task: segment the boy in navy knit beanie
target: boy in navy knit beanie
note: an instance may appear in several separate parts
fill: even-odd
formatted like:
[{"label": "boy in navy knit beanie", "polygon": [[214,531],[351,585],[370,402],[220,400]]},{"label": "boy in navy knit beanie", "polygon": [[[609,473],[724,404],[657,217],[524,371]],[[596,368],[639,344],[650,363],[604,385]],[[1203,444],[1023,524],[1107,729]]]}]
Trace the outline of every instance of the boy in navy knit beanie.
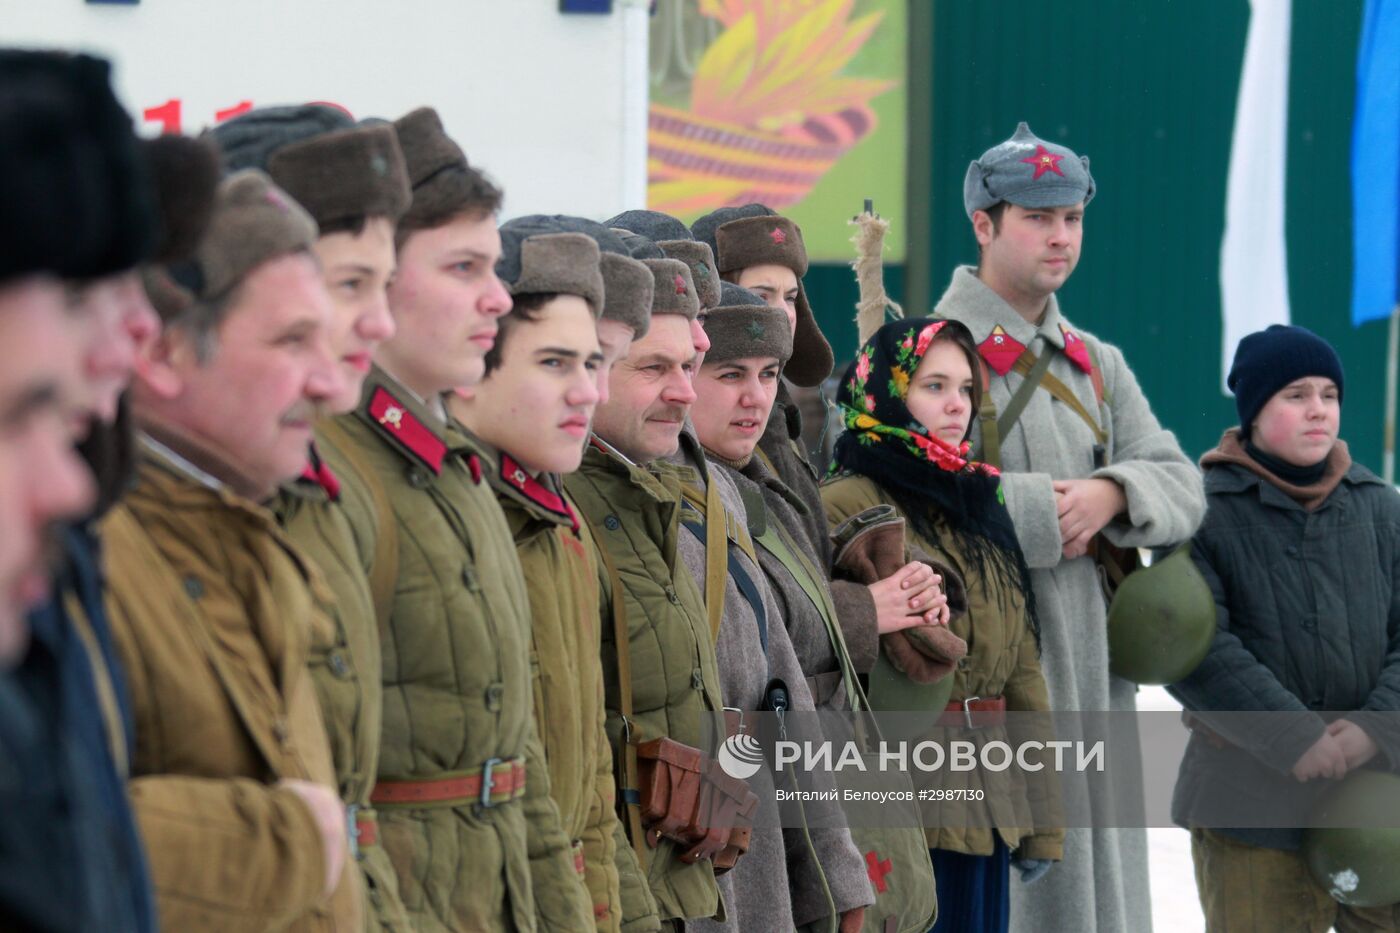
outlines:
[{"label": "boy in navy knit beanie", "polygon": [[[1350,907],[1333,898],[1333,883],[1319,884],[1300,853],[1304,832],[1280,814],[1301,818],[1337,780],[1370,764],[1400,762],[1400,657],[1393,649],[1397,549],[1400,545],[1400,497],[1369,470],[1351,461],[1345,442],[1338,439],[1344,380],[1342,364],[1329,343],[1302,327],[1276,325],[1241,340],[1227,381],[1235,396],[1240,420],[1201,461],[1209,512],[1192,542],[1192,556],[1214,593],[1219,610],[1217,634],[1206,658],[1190,676],[1168,688],[1187,709],[1192,733],[1173,799],[1173,821],[1190,829],[1199,893],[1209,930],[1262,929],[1400,929],[1400,907]],[[1365,895],[1386,869],[1378,865],[1357,865],[1354,893]],[[1221,711],[1265,712],[1267,716],[1210,715],[1208,728],[1194,712]]]}]

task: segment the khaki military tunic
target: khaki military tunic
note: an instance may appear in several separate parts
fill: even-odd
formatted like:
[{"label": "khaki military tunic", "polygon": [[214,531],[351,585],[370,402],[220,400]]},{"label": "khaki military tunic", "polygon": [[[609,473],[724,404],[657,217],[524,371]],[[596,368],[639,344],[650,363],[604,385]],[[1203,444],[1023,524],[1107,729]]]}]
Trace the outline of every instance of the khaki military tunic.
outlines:
[{"label": "khaki military tunic", "polygon": [[[397,880],[387,854],[378,842],[376,817],[368,799],[377,774],[382,699],[379,636],[369,585],[348,520],[339,503],[341,479],[313,447],[312,463],[303,479],[285,485],[272,506],[289,538],[316,564],[335,599],[328,608],[331,625],[315,630],[310,645],[310,670],[329,738],[339,793],[349,808],[348,823],[355,827],[354,861],[363,877],[367,900],[366,917],[373,929],[406,933],[411,930],[398,893]],[[354,474],[346,474],[346,481],[354,482]]]},{"label": "khaki military tunic", "polygon": [[[561,494],[558,476],[531,477],[505,452],[496,453],[488,473],[516,542],[532,609],[531,669],[536,723],[549,764],[552,796],[559,807],[564,828],[578,849],[598,931],[619,931],[623,914],[618,879],[620,870],[642,883],[635,854],[620,833],[612,753],[606,731],[606,713],[600,656],[600,590],[596,545],[569,502]],[[627,918],[640,924],[647,918]]]},{"label": "khaki military tunic", "polygon": [[336,420],[378,482],[393,512],[392,524],[370,511],[375,497],[342,498],[361,550],[374,553],[375,535],[395,534],[397,568],[388,618],[381,628],[383,712],[378,782],[371,798],[377,810],[380,839],[396,869],[400,893],[414,928],[423,931],[574,931],[593,928],[593,908],[577,880],[570,845],[550,795],[548,770],[533,723],[529,654],[529,604],[510,531],[483,474],[479,448],[461,429],[447,425],[391,377],[377,369],[368,377],[360,410]]},{"label": "khaki military tunic", "polygon": [[313,630],[330,625],[317,604],[330,596],[316,571],[279,528],[272,513],[235,493],[170,448],[147,441],[135,489],[102,522],[109,585],[108,606],[114,639],[126,673],[136,729],[129,790],[149,857],[162,929],[172,931],[359,931],[363,898],[359,875],[349,864],[329,903],[323,899],[325,865],[320,834],[311,812],[294,792],[275,786],[284,777],[335,786],[334,770],[306,659]]},{"label": "khaki military tunic", "polygon": [[[708,752],[705,736],[718,733],[713,721],[723,707],[714,644],[701,592],[677,552],[681,495],[680,480],[673,466],[658,463],[653,472],[630,463],[595,439],[586,452],[580,469],[564,480],[569,495],[620,573],[630,658],[634,735],[638,742],[665,736]],[[662,920],[725,917],[710,862],[681,863],[674,843],[663,838],[656,849],[644,849],[642,869]],[[603,590],[602,649],[608,732],[615,752],[621,749],[623,730],[611,588]],[[645,892],[629,891],[626,876],[620,879],[624,904],[646,899]]]}]

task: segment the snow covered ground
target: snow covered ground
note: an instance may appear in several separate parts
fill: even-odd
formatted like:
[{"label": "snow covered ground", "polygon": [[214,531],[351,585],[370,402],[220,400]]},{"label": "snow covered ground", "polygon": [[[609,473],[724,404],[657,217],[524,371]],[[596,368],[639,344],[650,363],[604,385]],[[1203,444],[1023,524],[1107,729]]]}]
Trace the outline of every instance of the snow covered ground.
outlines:
[{"label": "snow covered ground", "polygon": [[[1186,831],[1178,828],[1149,828],[1148,835],[1154,933],[1204,933],[1204,922],[1197,895],[1190,850],[1190,837]],[[1142,710],[1178,711],[1181,706],[1161,687],[1143,687],[1138,696],[1138,707]]]}]

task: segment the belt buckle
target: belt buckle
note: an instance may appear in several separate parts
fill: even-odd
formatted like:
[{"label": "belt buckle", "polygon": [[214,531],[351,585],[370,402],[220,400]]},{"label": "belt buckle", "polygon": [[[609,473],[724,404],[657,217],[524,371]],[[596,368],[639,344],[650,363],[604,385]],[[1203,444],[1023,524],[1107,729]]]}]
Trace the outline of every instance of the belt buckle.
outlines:
[{"label": "belt buckle", "polygon": [[360,856],[359,838],[360,834],[357,817],[361,807],[357,804],[350,804],[345,807],[348,848],[351,858],[358,860]]},{"label": "belt buckle", "polygon": [[970,731],[981,727],[974,724],[972,718],[972,711],[969,704],[982,699],[980,696],[972,696],[964,699],[961,703],[966,726]]},{"label": "belt buckle", "polygon": [[482,766],[481,773],[481,788],[479,798],[479,803],[481,807],[489,809],[495,805],[490,798],[495,785],[493,771],[495,767],[504,763],[504,759],[497,757],[489,758]]}]

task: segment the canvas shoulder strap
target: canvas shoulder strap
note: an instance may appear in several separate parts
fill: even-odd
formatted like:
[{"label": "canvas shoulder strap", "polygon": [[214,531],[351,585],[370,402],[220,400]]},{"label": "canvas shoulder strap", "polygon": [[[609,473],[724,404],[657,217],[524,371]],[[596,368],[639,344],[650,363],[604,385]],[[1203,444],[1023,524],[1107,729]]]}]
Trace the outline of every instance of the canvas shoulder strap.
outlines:
[{"label": "canvas shoulder strap", "polygon": [[387,631],[391,617],[399,569],[399,541],[397,520],[387,494],[378,476],[363,455],[354,439],[332,418],[318,424],[318,429],[326,440],[348,463],[354,471],[361,486],[370,495],[377,518],[377,533],[375,537],[373,563],[368,576],[372,598],[381,633]]},{"label": "canvas shoulder strap", "polygon": [[628,834],[644,871],[649,867],[650,855],[644,842],[645,834],[641,818],[639,768],[636,749],[639,739],[634,733],[633,683],[630,666],[630,645],[624,592],[620,574],[604,542],[598,537],[595,527],[581,509],[577,514],[586,527],[609,583],[612,621],[617,664],[620,709],[622,720],[622,787],[620,792],[626,806]]},{"label": "canvas shoulder strap", "polygon": [[[1107,435],[1094,416],[1088,411],[1075,394],[1063,381],[1045,371],[1041,376],[1041,383],[1050,394],[1065,404],[1084,421],[1094,435],[1097,444],[1106,444]],[[1034,369],[1050,358],[1051,354],[1047,354],[1044,358],[1038,360],[1025,371],[1029,372],[1023,385],[1029,384],[1034,376]],[[1016,362],[1014,367],[1018,372],[1022,372],[1023,357]]]},{"label": "canvas shoulder strap", "polygon": [[757,544],[778,559],[822,617],[832,649],[840,669],[849,707],[854,711],[860,709],[856,673],[838,621],[835,607],[831,600],[828,587],[822,584],[823,576],[779,522],[768,522],[757,537]]},{"label": "canvas shoulder strap", "polygon": [[[997,468],[1001,468],[1000,443],[1013,427],[1043,378],[1048,374],[1050,355],[1039,358],[1028,348],[1016,361],[1016,367],[1025,377],[1003,411],[999,414],[987,384],[989,380],[984,380],[984,389],[977,417],[981,432],[978,446],[972,453],[973,458],[989,464]],[[985,361],[979,360],[985,373]],[[1023,371],[1019,368],[1023,362],[1027,365]]]},{"label": "canvas shoulder strap", "polygon": [[706,565],[704,597],[713,640],[717,641],[724,612],[725,584],[727,576],[727,538],[724,521],[711,520],[712,515],[722,516],[726,513],[716,484],[711,480],[703,494],[694,484],[683,484],[683,493],[686,505],[699,516],[699,521],[682,521],[689,529],[705,542]]}]

